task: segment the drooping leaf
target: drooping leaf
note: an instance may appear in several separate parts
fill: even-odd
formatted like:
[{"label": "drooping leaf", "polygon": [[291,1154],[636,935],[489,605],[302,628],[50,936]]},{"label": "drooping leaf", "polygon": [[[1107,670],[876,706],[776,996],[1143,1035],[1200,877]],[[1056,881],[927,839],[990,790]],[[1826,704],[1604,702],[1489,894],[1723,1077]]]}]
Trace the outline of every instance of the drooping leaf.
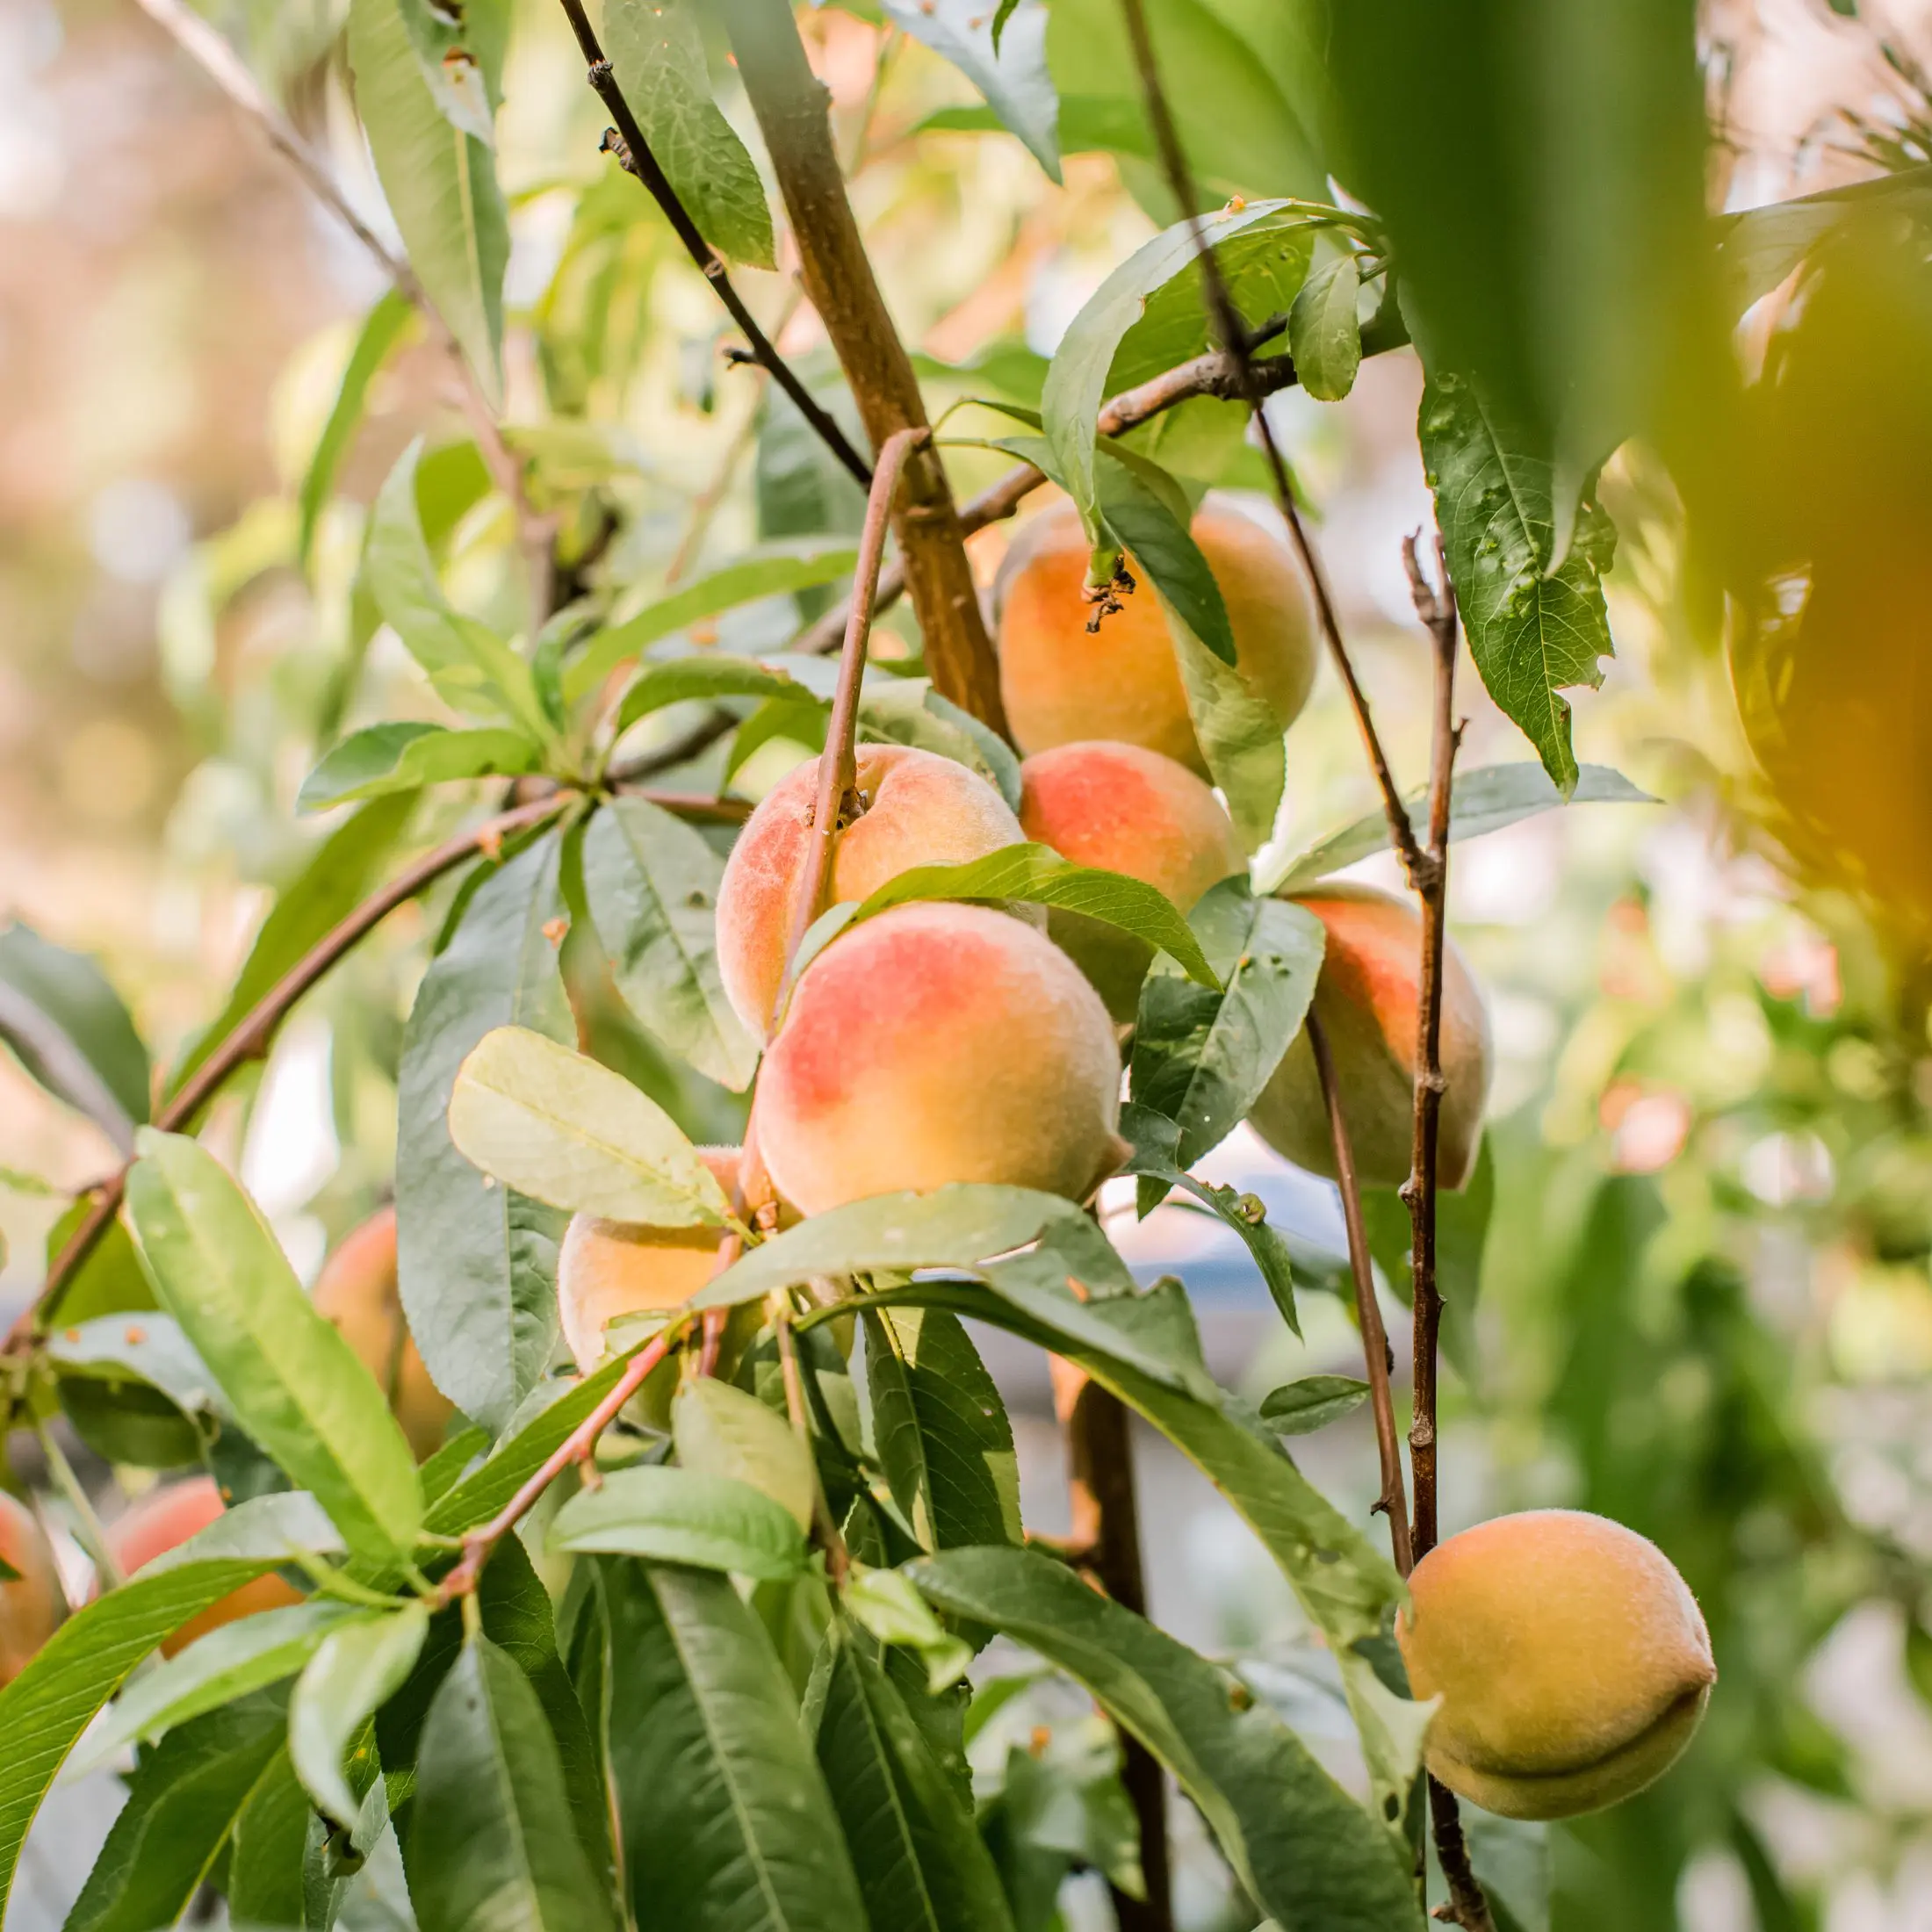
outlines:
[{"label": "drooping leaf", "polygon": [[85,1379],[116,1389],[131,1379],[164,1395],[184,1417],[232,1415],[232,1410],[210,1372],[171,1316],[155,1312],[131,1320],[125,1315],[99,1317],[65,1328],[48,1337],[47,1354],[66,1379]]},{"label": "drooping leaf", "polygon": [[775,1501],[789,1515],[801,1532],[809,1529],[814,1514],[817,1487],[810,1450],[803,1437],[782,1417],[757,1397],[713,1377],[698,1377],[681,1387],[673,1406],[673,1425],[679,1461],[685,1469],[745,1484]]},{"label": "drooping leaf", "polygon": [[430,1619],[427,1606],[416,1602],[383,1617],[358,1618],[328,1631],[303,1669],[290,1703],[288,1736],[292,1767],[319,1809],[342,1824],[353,1825],[360,1806],[343,1774],[343,1758],[351,1742],[379,1707],[403,1685],[422,1651]]},{"label": "drooping leaf", "polygon": [[1277,1388],[1262,1400],[1259,1411],[1263,1420],[1280,1435],[1310,1434],[1355,1411],[1369,1397],[1369,1385],[1357,1379],[1337,1375],[1310,1376]]},{"label": "drooping leaf", "polygon": [[1362,354],[1357,311],[1360,284],[1359,262],[1353,250],[1345,249],[1314,269],[1295,297],[1288,314],[1288,345],[1302,389],[1319,401],[1337,401],[1344,397],[1353,386]]},{"label": "drooping leaf", "polygon": [[389,793],[412,791],[422,786],[490,775],[517,775],[541,768],[542,748],[521,732],[501,727],[458,731],[430,724],[398,721],[360,729],[335,746],[302,783],[296,809],[306,811]]},{"label": "drooping leaf", "polygon": [[472,1048],[458,1070],[447,1113],[451,1140],[465,1158],[502,1184],[557,1208],[636,1223],[668,1227],[722,1225],[730,1209],[721,1186],[668,1114],[623,1077],[541,1033],[515,1025],[494,1027]]},{"label": "drooping leaf", "polygon": [[621,1470],[607,1477],[596,1490],[581,1493],[565,1504],[551,1525],[546,1541],[551,1549],[627,1555],[724,1571],[760,1580],[781,1580],[803,1573],[807,1558],[803,1531],[793,1512],[761,1487],[699,1468],[666,1466]]},{"label": "drooping leaf", "polygon": [[1251,689],[1237,670],[1217,659],[1170,608],[1167,614],[1191,723],[1215,783],[1222,790],[1243,849],[1251,853],[1271,839],[1286,786],[1287,759],[1282,723],[1274,710]]},{"label": "drooping leaf", "polygon": [[760,1050],[725,996],[716,953],[716,910],[723,863],[701,834],[658,806],[638,798],[616,798],[592,819],[583,843],[583,871],[588,911],[620,992],[634,1015],[655,1038],[710,1078],[736,1092],[750,1085]]},{"label": "drooping leaf", "polygon": [[240,1927],[301,1927],[304,1922],[303,1864],[313,1806],[292,1769],[285,1741],[258,1778],[235,1820],[231,1837],[225,1889],[232,1924]]},{"label": "drooping leaf", "polygon": [[18,920],[0,930],[0,1038],[40,1085],[95,1121],[119,1150],[131,1150],[134,1128],[148,1119],[149,1066],[148,1053],[120,998],[92,958],[54,945]]},{"label": "drooping leaf", "polygon": [[907,1575],[898,1569],[866,1566],[854,1562],[847,1578],[841,1601],[846,1611],[883,1645],[910,1650],[926,1665],[927,1692],[935,1698],[962,1681],[972,1663],[973,1647],[946,1627]]},{"label": "drooping leaf", "polygon": [[422,1501],[413,1458],[382,1391],[335,1328],[316,1311],[253,1203],[213,1157],[191,1139],[142,1128],[126,1193],[141,1256],[164,1303],[219,1383],[249,1437],[324,1505],[353,1549],[378,1560],[407,1556],[422,1520]]},{"label": "drooping leaf", "polygon": [[546,1366],[555,1330],[555,1250],[562,1222],[555,1210],[489,1181],[455,1148],[446,1117],[458,1070],[476,1043],[495,1026],[518,1025],[564,1041],[575,1036],[553,946],[544,929],[565,912],[558,881],[559,842],[546,836],[486,878],[466,906],[454,936],[424,976],[406,1032],[400,1074],[397,1187],[400,1294],[408,1323],[433,1381],[468,1416],[494,1431],[501,1431]]},{"label": "drooping leaf", "polygon": [[1100,502],[1107,526],[1127,548],[1135,566],[1148,579],[1163,608],[1223,666],[1236,664],[1236,646],[1225,603],[1210,565],[1191,533],[1192,508],[1184,491],[1158,464],[1112,443],[1102,449],[1097,472]]},{"label": "drooping leaf", "polygon": [[311,559],[315,533],[342,459],[354,439],[362,419],[370,386],[416,318],[414,306],[400,290],[391,290],[379,298],[366,314],[341,377],[328,415],[304,473],[299,493],[298,563],[306,570]]},{"label": "drooping leaf", "polygon": [[881,0],[887,16],[898,25],[958,68],[976,85],[1003,124],[1021,141],[1056,184],[1062,180],[1056,129],[1058,98],[1045,61],[1049,9],[1046,0],[1002,0],[996,8],[974,0]]}]

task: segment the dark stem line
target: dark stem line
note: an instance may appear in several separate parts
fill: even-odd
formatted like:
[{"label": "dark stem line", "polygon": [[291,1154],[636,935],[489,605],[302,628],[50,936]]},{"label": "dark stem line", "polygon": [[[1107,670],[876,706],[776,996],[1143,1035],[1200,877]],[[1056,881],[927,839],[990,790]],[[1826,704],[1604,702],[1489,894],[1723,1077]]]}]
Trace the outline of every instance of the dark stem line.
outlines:
[{"label": "dark stem line", "polygon": [[731,280],[724,262],[703,237],[655,157],[619,84],[580,0],[560,0],[588,67],[588,80],[610,114],[622,143],[619,162],[652,194],[681,242],[746,339],[756,361],[767,369],[833,455],[862,487],[869,487],[871,470],[827,411],[814,399],[753,317]]}]

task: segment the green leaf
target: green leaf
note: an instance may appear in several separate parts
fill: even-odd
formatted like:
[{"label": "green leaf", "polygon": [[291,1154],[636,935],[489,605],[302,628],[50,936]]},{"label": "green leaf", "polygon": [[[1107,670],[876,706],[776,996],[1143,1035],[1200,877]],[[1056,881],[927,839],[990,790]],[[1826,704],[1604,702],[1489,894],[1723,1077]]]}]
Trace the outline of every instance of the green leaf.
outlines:
[{"label": "green leaf", "polygon": [[237,1503],[187,1541],[152,1559],[136,1575],[142,1581],[184,1566],[216,1561],[243,1561],[263,1568],[285,1566],[299,1555],[343,1554],[347,1546],[340,1531],[314,1496],[302,1490],[280,1490]]},{"label": "green leaf", "polygon": [[762,1489],[736,1478],[695,1467],[647,1466],[617,1472],[567,1502],[553,1520],[546,1539],[550,1549],[631,1555],[724,1571],[761,1580],[782,1580],[803,1573],[807,1564],[804,1530],[792,1511]]},{"label": "green leaf", "polygon": [[436,0],[397,0],[421,72],[440,112],[451,126],[487,146],[494,145],[494,112],[500,87],[508,25],[506,0],[486,0],[447,11]]},{"label": "green leaf", "polygon": [[408,1845],[409,1890],[423,1932],[597,1932],[614,1924],[610,1902],[576,1834],[566,1794],[562,1764],[536,1690],[504,1652],[480,1635],[469,1641],[432,1704],[420,1750]]},{"label": "green leaf", "polygon": [[1932,205],[1932,162],[1744,211],[1719,220],[1717,253],[1733,314],[1740,314],[1784,281],[1840,226],[1878,203],[1915,216],[1921,224]]},{"label": "green leaf", "polygon": [[1229,616],[1213,570],[1191,534],[1191,506],[1171,478],[1150,460],[1109,446],[1103,451],[1098,471],[1100,501],[1107,526],[1123,544],[1148,580],[1164,608],[1222,665],[1236,666],[1236,647]]},{"label": "green leaf", "polygon": [[391,211],[407,249],[411,267],[465,353],[491,404],[501,404],[502,282],[509,246],[507,216],[489,147],[446,120],[420,67],[398,0],[350,0],[347,43],[357,107]]},{"label": "green leaf", "polygon": [[1170,605],[1166,611],[1191,721],[1215,785],[1222,790],[1243,849],[1251,853],[1271,840],[1286,785],[1287,761],[1283,727],[1275,711],[1251,690],[1236,669],[1222,662],[1190,631]]},{"label": "green leaf", "polygon": [[956,67],[978,89],[1003,125],[1021,141],[1056,184],[1062,179],[1056,130],[1058,99],[1046,62],[1048,7],[1043,0],[1002,0],[997,10],[977,0],[881,0],[885,13],[898,26]]},{"label": "green leaf", "polygon": [[95,1121],[123,1152],[132,1147],[133,1128],[148,1119],[149,1064],[147,1051],[119,994],[92,959],[54,945],[17,920],[0,930],[0,1038],[39,1085]]},{"label": "green leaf", "polygon": [[291,1765],[318,1808],[341,1824],[352,1826],[361,1808],[342,1772],[344,1755],[366,1722],[407,1681],[422,1649],[429,1622],[428,1606],[415,1602],[384,1617],[360,1618],[328,1631],[303,1669],[291,1700],[288,1731]]},{"label": "green leaf", "polygon": [[736,1015],[724,990],[716,951],[716,910],[723,866],[715,851],[698,832],[645,799],[616,798],[593,818],[583,840],[583,872],[588,912],[624,1004],[653,1037],[711,1079],[738,1092],[749,1085],[756,1069],[760,1047]]},{"label": "green leaf", "polygon": [[614,724],[614,735],[620,736],[640,718],[673,703],[732,697],[753,697],[810,703],[815,696],[785,671],[748,658],[708,652],[646,663],[624,694]]},{"label": "green leaf", "polygon": [[865,1313],[866,1376],[879,1456],[894,1500],[922,1545],[929,1550],[984,1543],[1018,1542],[1022,1535],[1017,1458],[1010,1424],[998,1391],[964,1329],[955,1317],[940,1311],[905,1308]]},{"label": "green leaf", "polygon": [[638,1088],[600,1063],[526,1027],[493,1028],[466,1056],[457,1073],[447,1116],[452,1142],[466,1158],[503,1184],[559,1208],[635,1223],[664,1227],[723,1225],[730,1207],[715,1177],[668,1114]]},{"label": "green leaf", "polygon": [[810,1449],[803,1435],[759,1398],[713,1377],[699,1377],[684,1383],[673,1405],[673,1429],[679,1462],[687,1470],[747,1485],[782,1506],[803,1533],[810,1528],[815,1510],[817,1483]]},{"label": "green leaf", "polygon": [[853,1618],[883,1645],[910,1649],[926,1665],[928,1694],[935,1697],[962,1680],[972,1662],[972,1647],[945,1627],[906,1575],[897,1569],[866,1567],[854,1562],[847,1580],[841,1603]]},{"label": "green leaf", "polygon": [[659,163],[704,238],[724,255],[756,268],[775,267],[772,224],[761,180],[748,152],[712,99],[699,10],[688,0],[605,0],[602,41],[624,93]]},{"label": "green leaf", "polygon": [[400,1294],[409,1325],[433,1381],[467,1416],[495,1432],[503,1429],[547,1365],[555,1332],[555,1251],[562,1223],[555,1210],[490,1182],[458,1152],[450,1137],[446,1116],[458,1069],[485,1033],[506,1023],[537,1028],[559,1041],[576,1034],[546,926],[564,913],[558,880],[560,841],[549,835],[484,877],[448,945],[425,974],[406,1031],[399,1079],[397,1186]]},{"label": "green leaf", "polygon": [[379,869],[403,835],[415,806],[413,797],[401,796],[378,800],[361,809],[319,845],[299,873],[282,890],[268,914],[220,1012],[195,1039],[169,1073],[169,1092],[176,1094],[213,1051],[233,1034],[268,992],[370,893]]},{"label": "green leaf", "polygon": [[335,1328],[315,1310],[254,1205],[214,1159],[192,1140],[143,1128],[126,1193],[141,1256],[164,1303],[219,1382],[249,1437],[324,1505],[354,1550],[379,1560],[407,1557],[422,1521],[422,1502],[413,1457],[380,1388]]},{"label": "green leaf", "polygon": [[852,1932],[865,1922],[861,1900],[831,1799],[800,1725],[792,1687],[761,1625],[723,1575],[673,1567],[606,1561],[603,1568],[610,1625],[609,1749],[630,1884],[640,1921],[694,1932]]},{"label": "green leaf", "polygon": [[1244,1888],[1286,1932],[1386,1932],[1424,1925],[1409,1871],[1396,1842],[1330,1778],[1294,1733],[1233,1676],[1085,1585],[1071,1569],[1033,1551],[977,1549],[920,1559],[910,1571],[922,1590],[940,1608],[1002,1630],[1076,1677],[1171,1771],[1206,1818]]},{"label": "green leaf", "polygon": [[1491,696],[1530,740],[1563,797],[1572,796],[1579,775],[1571,744],[1571,709],[1560,689],[1602,684],[1601,659],[1614,654],[1601,585],[1615,550],[1615,530],[1585,485],[1566,555],[1557,563],[1557,518],[1569,523],[1569,504],[1558,502],[1554,457],[1546,441],[1469,382],[1442,376],[1425,386],[1419,425],[1420,441],[1473,660]]},{"label": "green leaf", "polygon": [[1013,1920],[995,1869],[968,1809],[881,1666],[847,1631],[835,1623],[822,1661],[823,1685],[814,1727],[816,1750],[854,1864],[871,1932],[1012,1932]]},{"label": "green leaf", "polygon": [[1003,739],[968,712],[934,690],[928,679],[895,678],[886,681],[872,681],[861,692],[858,733],[861,740],[903,744],[931,752],[969,768],[992,785],[1017,814],[1022,789],[1019,760]]},{"label": "green leaf", "polygon": [[1275,1388],[1262,1402],[1259,1411],[1263,1420],[1280,1435],[1310,1434],[1354,1412],[1369,1397],[1369,1384],[1355,1379],[1338,1375],[1316,1375]]},{"label": "green leaf", "polygon": [[[1457,774],[1452,781],[1450,840],[1473,839],[1568,804],[1605,803],[1650,804],[1659,803],[1611,768],[1591,764],[1581,765],[1575,787],[1567,799],[1540,765],[1524,762],[1480,768]],[[1388,824],[1386,813],[1377,810],[1287,861],[1259,890],[1295,893],[1388,847]],[[1404,802],[1412,827],[1419,840],[1427,840],[1428,794],[1422,789]]]},{"label": "green leaf", "polygon": [[262,1774],[236,1819],[231,1838],[226,1888],[231,1925],[241,1927],[300,1927],[304,1921],[303,1867],[312,1806],[292,1770],[285,1742]]},{"label": "green leaf", "polygon": [[233,1410],[205,1364],[173,1318],[155,1312],[131,1321],[125,1314],[101,1317],[55,1332],[46,1344],[46,1354],[67,1379],[84,1379],[106,1384],[112,1391],[130,1377],[164,1395],[185,1416],[233,1417]]},{"label": "green leaf", "polygon": [[1280,900],[1253,898],[1243,879],[1231,879],[1212,888],[1190,914],[1190,925],[1225,984],[1222,991],[1203,990],[1157,962],[1143,986],[1132,1058],[1131,1089],[1135,1101],[1165,1114],[1181,1127],[1176,1165],[1191,1167],[1244,1120],[1303,1024],[1320,970],[1326,937],[1319,919],[1304,909]]},{"label": "green leaf", "polygon": [[340,464],[360,425],[370,386],[415,319],[415,305],[399,290],[391,290],[379,298],[366,315],[339,381],[331,409],[302,479],[299,493],[298,563],[305,571],[309,566],[316,530]]},{"label": "green leaf", "polygon": [[542,747],[519,732],[501,727],[457,731],[432,724],[398,721],[360,729],[334,746],[302,784],[297,801],[297,811],[312,811],[354,800],[483,775],[517,775],[541,768]]},{"label": "green leaf", "polygon": [[1346,248],[1313,270],[1295,297],[1288,315],[1288,345],[1301,387],[1319,401],[1338,401],[1352,389],[1362,356],[1358,310],[1360,279],[1359,259],[1352,250]]}]

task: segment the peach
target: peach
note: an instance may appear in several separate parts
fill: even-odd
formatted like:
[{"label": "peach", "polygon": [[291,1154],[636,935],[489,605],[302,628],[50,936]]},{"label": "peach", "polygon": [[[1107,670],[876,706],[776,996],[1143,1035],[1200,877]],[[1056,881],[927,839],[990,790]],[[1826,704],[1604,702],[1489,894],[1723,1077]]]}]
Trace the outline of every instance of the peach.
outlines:
[{"label": "peach", "polygon": [[1502,1517],[1453,1537],[1424,1557],[1409,1579],[1410,1604],[1397,1619],[1396,1635],[1417,1698],[1442,1698],[1424,1748],[1430,1770],[1453,1790],[1493,1813],[1532,1820],[1570,1817],[1618,1803],[1654,1781],[1679,1757],[1701,1720],[1716,1675],[1706,1626],[1690,1591],[1671,1562],[1648,1540],[1615,1522],[1585,1512],[1548,1509]]},{"label": "peach", "polygon": [[1116,1130],[1121,1068],[1114,1027],[1100,999],[1073,962],[1039,931],[995,909],[938,901],[893,908],[844,934],[808,966],[794,992],[787,1019],[763,1065],[756,1114],[761,1149],[777,1191],[807,1215],[869,1195],[962,1182],[1009,1183],[1085,1199],[1123,1155]]},{"label": "peach", "polygon": [[[861,900],[897,875],[920,866],[963,863],[1024,840],[1020,823],[994,787],[966,767],[932,753],[894,745],[861,745],[856,751],[858,788],[865,810],[839,834],[825,905]],[[791,770],[755,809],[733,847],[719,888],[717,922],[718,961],[725,991],[742,1021],[762,1037],[770,1033],[793,931],[797,895],[809,847],[819,761],[813,758]]]},{"label": "peach", "polygon": [[[1365,1183],[1398,1186],[1410,1175],[1421,941],[1420,913],[1412,903],[1372,888],[1330,883],[1294,898],[1323,920],[1327,948],[1313,1006],[1329,1043],[1357,1168]],[[1474,1167],[1491,1067],[1489,1021],[1478,986],[1453,941],[1445,946],[1440,1057],[1446,1085],[1439,1117],[1438,1180],[1451,1189],[1464,1186]],[[1251,1122],[1264,1142],[1296,1164],[1333,1179],[1336,1173],[1331,1135],[1311,1049],[1305,1033],[1295,1039],[1251,1111]]]},{"label": "peach", "polygon": [[[1083,595],[1090,551],[1078,512],[1064,501],[1024,523],[1002,566],[995,593],[1002,695],[1016,742],[1028,754],[1075,742],[1112,739],[1160,753],[1203,775],[1208,768],[1193,729],[1167,619],[1145,573],[1128,562],[1138,587],[1091,631],[1094,607]],[[1308,701],[1317,663],[1318,632],[1312,597],[1298,561],[1284,542],[1241,513],[1209,501],[1195,515],[1192,532],[1215,574],[1229,614],[1241,678],[1287,729]]]},{"label": "peach", "polygon": [[328,1258],[314,1287],[313,1300],[316,1308],[335,1326],[384,1390],[415,1455],[421,1461],[443,1444],[455,1407],[434,1385],[406,1325],[398,1287],[396,1215],[393,1206],[383,1208],[353,1230]]},{"label": "peach", "polygon": [[[1245,869],[1245,859],[1227,814],[1204,781],[1170,758],[1135,745],[1094,741],[1059,746],[1025,760],[1020,821],[1028,839],[1047,845],[1076,864],[1118,872],[1155,886],[1186,913],[1217,882]],[[1049,934],[1086,973],[1117,1020],[1131,1020],[1153,950],[1143,941],[1083,915],[1054,909],[1049,913]]]},{"label": "peach", "polygon": [[[109,1547],[124,1575],[132,1575],[150,1562],[183,1544],[224,1514],[224,1502],[213,1480],[205,1476],[187,1479],[156,1489],[134,1503],[107,1528]],[[162,1655],[170,1658],[213,1629],[250,1615],[304,1601],[300,1593],[272,1572],[242,1586],[191,1618],[161,1644]]]},{"label": "peach", "polygon": [[0,1689],[18,1676],[60,1624],[66,1607],[52,1547],[31,1509],[11,1495],[0,1490],[0,1559],[18,1575],[0,1582]]}]

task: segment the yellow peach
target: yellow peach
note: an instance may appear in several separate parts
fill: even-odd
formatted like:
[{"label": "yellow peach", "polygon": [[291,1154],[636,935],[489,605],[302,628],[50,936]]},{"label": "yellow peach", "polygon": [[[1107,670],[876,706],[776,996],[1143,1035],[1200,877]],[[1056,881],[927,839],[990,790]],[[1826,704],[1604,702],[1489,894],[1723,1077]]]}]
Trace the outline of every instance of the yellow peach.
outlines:
[{"label": "yellow peach", "polygon": [[[1138,587],[1091,631],[1094,607],[1083,595],[1090,551],[1078,513],[1064,501],[1027,520],[1007,554],[995,590],[1002,695],[1016,743],[1027,754],[1076,742],[1110,739],[1159,752],[1203,775],[1208,769],[1193,728],[1167,621],[1146,574],[1128,562]],[[1215,575],[1229,614],[1241,677],[1287,730],[1307,702],[1317,666],[1318,632],[1312,597],[1299,562],[1283,541],[1240,512],[1209,501],[1193,518],[1193,534]]]},{"label": "yellow peach", "polygon": [[1653,1543],[1615,1522],[1585,1512],[1550,1509],[1501,1517],[1449,1539],[1417,1565],[1395,1631],[1416,1698],[1443,1699],[1427,1735],[1428,1768],[1453,1791],[1492,1813],[1529,1820],[1567,1818],[1616,1804],[1654,1782],[1679,1757],[1701,1720],[1716,1675],[1706,1626],[1682,1575]]},{"label": "yellow peach", "polygon": [[[1049,846],[1074,863],[1121,873],[1157,887],[1185,913],[1214,883],[1245,869],[1245,861],[1229,817],[1205,782],[1169,757],[1128,744],[1095,741],[1061,745],[1025,760],[1020,821],[1028,839]],[[1049,914],[1049,934],[1085,972],[1118,1021],[1134,1018],[1140,984],[1153,957],[1152,948],[1132,935],[1080,914],[1054,909]]]},{"label": "yellow peach", "polygon": [[756,1114],[761,1149],[777,1190],[806,1215],[870,1195],[968,1181],[1020,1185],[1084,1200],[1122,1157],[1116,1130],[1121,1068],[1114,1027],[1098,995],[1067,956],[1035,929],[994,909],[926,902],[890,910],[840,937],[803,973],[761,1077]]},{"label": "yellow peach", "polygon": [[0,1490],[0,1558],[16,1575],[0,1581],[0,1688],[20,1674],[60,1624],[66,1607],[52,1548],[32,1510],[18,1498]]},{"label": "yellow peach", "polygon": [[[1294,898],[1325,926],[1326,951],[1313,1006],[1329,1043],[1357,1168],[1365,1183],[1398,1186],[1410,1175],[1421,946],[1421,917],[1412,903],[1371,888],[1330,883]],[[1438,1179],[1445,1187],[1461,1188],[1474,1168],[1491,1068],[1489,1027],[1481,992],[1453,941],[1445,945],[1440,1059],[1446,1084],[1439,1117]],[[1267,1144],[1300,1166],[1334,1178],[1333,1143],[1310,1045],[1304,1033],[1292,1044],[1251,1112],[1251,1123]]]}]

